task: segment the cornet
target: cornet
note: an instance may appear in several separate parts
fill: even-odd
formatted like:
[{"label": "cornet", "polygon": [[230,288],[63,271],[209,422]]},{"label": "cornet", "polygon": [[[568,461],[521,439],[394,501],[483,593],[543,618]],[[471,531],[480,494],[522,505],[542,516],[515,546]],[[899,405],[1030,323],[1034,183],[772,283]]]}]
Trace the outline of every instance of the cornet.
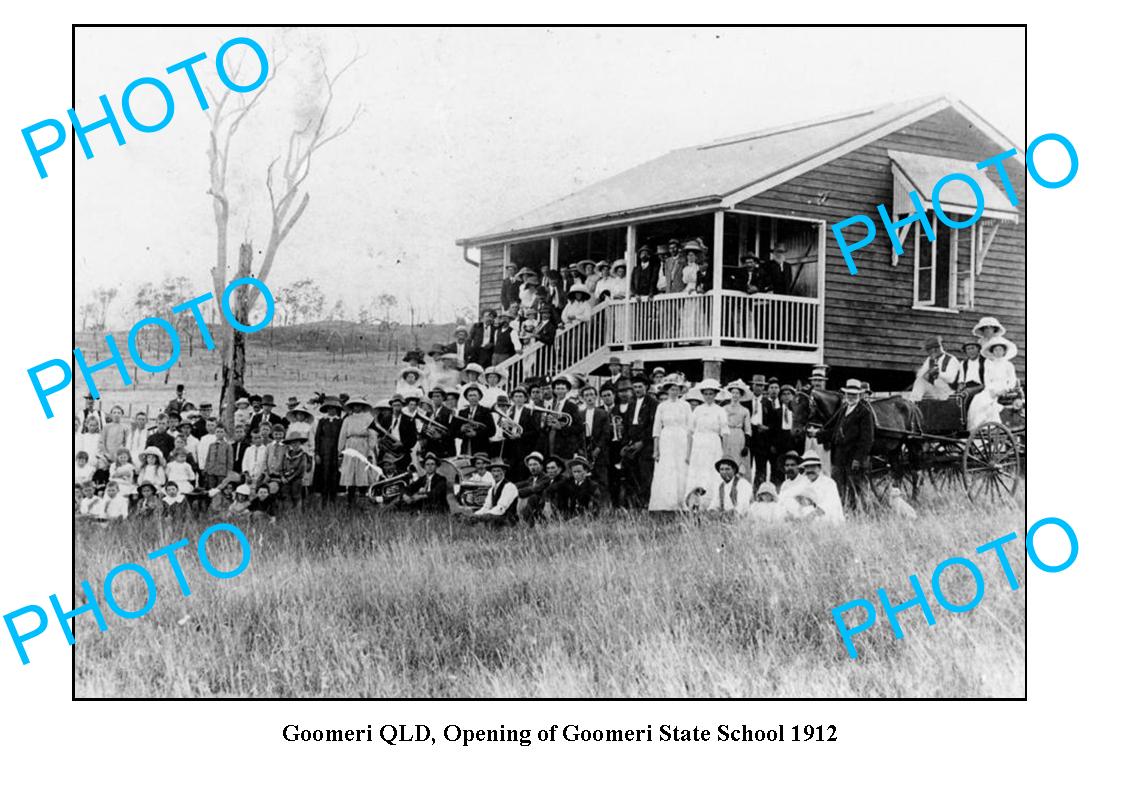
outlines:
[{"label": "cornet", "polygon": [[621,415],[613,413],[611,417],[612,435],[611,442],[619,442],[623,440],[623,433],[624,419]]},{"label": "cornet", "polygon": [[550,410],[543,407],[533,406],[528,405],[526,408],[533,412],[538,412],[542,413],[546,416],[547,422],[556,428],[565,428],[570,426],[572,422],[572,417],[568,414],[564,412],[554,410]]}]

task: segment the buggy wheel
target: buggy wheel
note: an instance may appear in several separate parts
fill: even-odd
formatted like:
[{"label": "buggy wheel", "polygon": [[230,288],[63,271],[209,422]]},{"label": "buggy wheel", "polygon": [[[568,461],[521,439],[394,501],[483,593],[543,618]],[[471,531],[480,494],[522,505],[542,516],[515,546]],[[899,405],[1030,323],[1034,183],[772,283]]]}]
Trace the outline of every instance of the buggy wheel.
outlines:
[{"label": "buggy wheel", "polygon": [[919,490],[919,473],[912,467],[908,451],[902,450],[899,468],[895,468],[892,460],[880,455],[871,456],[868,478],[870,491],[875,501],[875,505],[884,505],[889,489],[895,486],[900,488],[909,495],[911,499],[915,499]]},{"label": "buggy wheel", "polygon": [[1018,486],[1020,470],[1018,441],[1007,427],[999,423],[987,422],[972,431],[964,445],[962,457],[962,472],[968,495],[972,501],[987,499],[999,499],[1014,495]]},{"label": "buggy wheel", "polygon": [[953,490],[957,491],[965,488],[961,459],[963,450],[962,442],[939,439],[926,442],[923,456],[923,460],[928,479],[937,495],[945,495]]}]

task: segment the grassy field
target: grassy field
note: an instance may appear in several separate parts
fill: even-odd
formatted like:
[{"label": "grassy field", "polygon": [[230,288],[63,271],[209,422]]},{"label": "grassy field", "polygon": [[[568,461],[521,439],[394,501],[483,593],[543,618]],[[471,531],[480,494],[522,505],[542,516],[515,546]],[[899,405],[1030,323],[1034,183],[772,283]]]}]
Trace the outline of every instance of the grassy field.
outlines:
[{"label": "grassy field", "polygon": [[[76,693],[79,697],[797,697],[1023,697],[1025,690],[1025,589],[1009,591],[996,559],[974,556],[973,548],[1008,531],[1024,531],[1022,506],[974,507],[956,498],[922,500],[920,520],[908,524],[886,517],[858,517],[841,529],[789,526],[742,528],[714,522],[627,515],[603,521],[497,531],[397,515],[308,514],[249,530],[253,562],[238,578],[222,582],[203,573],[191,546],[181,557],[193,594],[183,598],[166,563],[153,564],[160,595],[151,614],[136,621],[109,615],[110,631],[99,634],[88,615],[77,620]],[[978,559],[988,585],[981,606],[966,614],[950,615],[932,601],[938,624],[930,628],[917,608],[901,614],[906,636],[895,640],[884,619],[857,639],[860,659],[850,661],[834,627],[830,608],[885,587],[897,603],[908,599],[907,577],[915,572],[926,585],[935,564],[954,554]],[[125,561],[141,561],[163,541],[156,529],[127,526],[113,529],[78,528],[76,575],[99,586],[106,571]],[[130,575],[115,583],[115,595],[129,609],[143,604],[140,582]],[[946,574],[943,584],[950,599],[965,603],[972,593],[969,576]],[[237,550],[212,543],[217,566],[232,569]],[[164,542],[185,535],[196,541],[205,523],[164,532]],[[1010,547],[1015,572],[1024,572],[1024,551]]]}]

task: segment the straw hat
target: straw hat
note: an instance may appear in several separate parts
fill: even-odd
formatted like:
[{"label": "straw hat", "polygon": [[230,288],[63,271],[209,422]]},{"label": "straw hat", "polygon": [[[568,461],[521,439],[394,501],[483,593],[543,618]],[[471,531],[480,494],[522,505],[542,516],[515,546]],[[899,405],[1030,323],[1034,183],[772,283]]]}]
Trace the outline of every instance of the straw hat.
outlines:
[{"label": "straw hat", "polygon": [[1005,346],[1006,350],[1005,355],[1002,360],[1009,361],[1015,358],[1017,354],[1017,349],[1016,345],[1002,336],[997,336],[990,339],[982,346],[981,353],[989,359],[994,359],[990,353],[995,346]]},{"label": "straw hat", "polygon": [[572,296],[580,294],[584,296],[586,300],[590,298],[591,294],[583,282],[578,281],[573,283],[568,292],[567,295]]},{"label": "straw hat", "polygon": [[291,415],[303,414],[307,416],[307,421],[310,422],[314,416],[313,412],[304,404],[299,404],[287,410],[286,419],[291,419]]},{"label": "straw hat", "polygon": [[801,461],[801,467],[806,467],[810,466],[821,467],[822,465],[821,459],[817,453],[813,451],[808,451],[803,454]]},{"label": "straw hat", "polygon": [[359,407],[369,410],[373,409],[373,406],[365,396],[355,396],[353,397],[349,397],[345,405],[346,408]]},{"label": "straw hat", "polygon": [[860,380],[856,379],[848,379],[841,391],[844,393],[860,393],[862,389]]},{"label": "straw hat", "polygon": [[160,466],[164,466],[165,462],[165,457],[162,451],[158,448],[154,446],[148,446],[142,451],[142,456],[149,455],[153,455],[157,457]]},{"label": "straw hat", "polygon": [[997,336],[1005,336],[1006,330],[1004,326],[993,316],[985,316],[978,321],[972,330],[974,334],[978,335],[980,330],[985,327],[993,327],[997,329]]},{"label": "straw hat", "polygon": [[422,372],[417,366],[409,365],[402,368],[399,373],[399,378],[404,378],[408,374],[416,375],[419,379],[423,374]]},{"label": "straw hat", "polygon": [[700,393],[710,390],[710,391],[719,392],[721,391],[721,384],[715,379],[709,378],[711,379],[705,379],[696,385],[696,389]]}]

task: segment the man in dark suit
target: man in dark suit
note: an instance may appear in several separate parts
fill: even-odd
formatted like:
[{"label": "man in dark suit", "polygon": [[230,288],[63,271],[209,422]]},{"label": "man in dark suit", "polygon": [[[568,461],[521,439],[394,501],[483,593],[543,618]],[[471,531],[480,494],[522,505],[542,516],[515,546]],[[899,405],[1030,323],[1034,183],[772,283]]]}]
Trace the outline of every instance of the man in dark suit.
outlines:
[{"label": "man in dark suit", "polygon": [[501,284],[500,297],[501,308],[506,309],[513,304],[517,305],[519,302],[519,290],[521,286],[521,282],[516,278],[516,266],[513,264],[508,264],[505,268],[504,278]]},{"label": "man in dark suit", "polygon": [[461,455],[470,456],[479,453],[490,456],[489,441],[495,433],[495,425],[492,413],[479,404],[483,390],[476,384],[471,384],[464,388],[463,396],[468,404],[461,416],[454,419],[453,434],[462,440]]},{"label": "man in dark suit", "polygon": [[567,397],[574,384],[568,376],[558,374],[551,383],[552,395],[545,400],[545,408],[553,412],[562,412],[570,417],[569,425],[563,427],[556,416],[543,415],[541,421],[541,443],[547,456],[556,456],[567,459],[578,451],[582,434],[581,419],[577,405]]},{"label": "man in dark suit", "polygon": [[631,381],[622,383],[618,388],[628,405],[623,411],[624,417],[623,430],[625,441],[621,449],[622,479],[625,505],[633,508],[644,509],[649,505],[651,485],[654,471],[654,451],[653,430],[655,413],[658,403],[657,399],[647,394],[647,380],[641,373],[632,377]]},{"label": "man in dark suit", "polygon": [[261,404],[261,411],[253,416],[250,421],[249,430],[251,433],[258,428],[262,427],[267,430],[271,429],[276,425],[280,424],[287,428],[288,424],[287,420],[272,411],[276,405],[272,394],[263,394]]},{"label": "man in dark suit", "polygon": [[539,429],[538,416],[527,407],[528,391],[526,387],[520,385],[513,388],[509,393],[511,401],[508,417],[521,428],[521,435],[515,438],[502,441],[499,455],[510,463],[510,478],[517,482],[523,480],[527,474],[525,459],[533,451],[537,450],[539,442]]},{"label": "man in dark suit", "polygon": [[778,295],[790,295],[794,284],[794,280],[791,266],[786,260],[786,245],[781,242],[776,242],[772,249],[772,257],[767,266],[769,281],[771,285],[772,292]]},{"label": "man in dark suit", "polygon": [[836,482],[842,502],[852,508],[858,503],[869,468],[869,458],[875,435],[875,422],[872,409],[868,403],[861,401],[861,381],[850,378],[842,390],[844,403],[824,427],[822,437],[831,454],[832,479]]},{"label": "man in dark suit", "polygon": [[582,406],[580,408],[582,439],[581,451],[590,464],[593,477],[602,485],[607,485],[609,472],[609,459],[610,419],[607,411],[598,405],[598,390],[590,384],[581,389]]},{"label": "man in dark suit", "polygon": [[781,386],[779,392],[780,410],[772,417],[776,424],[772,431],[771,455],[772,469],[771,481],[778,489],[784,480],[784,457],[788,451],[793,450],[801,451],[804,447],[804,438],[797,437],[793,425],[793,415],[791,406],[795,393],[794,387],[786,384]]},{"label": "man in dark suit", "polygon": [[486,368],[491,366],[491,360],[497,332],[496,321],[498,313],[494,310],[487,310],[482,320],[473,325],[472,331],[469,337],[469,343],[468,362],[474,362],[480,364]]},{"label": "man in dark suit", "polygon": [[566,304],[566,292],[569,288],[564,283],[563,275],[554,270],[546,270],[543,279],[543,286],[542,291],[545,295],[545,301],[552,309],[550,315],[559,317]]},{"label": "man in dark suit", "polygon": [[545,502],[545,491],[553,480],[544,472],[544,456],[537,451],[533,451],[524,458],[522,464],[527,476],[516,484],[519,490],[518,511],[519,518],[526,522],[533,523],[541,517]]},{"label": "man in dark suit", "polygon": [[[761,400],[762,409],[761,416],[759,450],[764,461],[772,463],[771,481],[775,484],[783,481],[782,468],[777,462],[786,449],[779,447],[781,441],[782,405],[780,399],[780,385],[778,379],[772,377],[769,381],[767,391]],[[762,472],[757,476],[761,481],[765,480]],[[759,429],[753,428],[755,437]]]},{"label": "man in dark suit", "polygon": [[755,489],[767,479],[767,468],[771,455],[771,442],[765,418],[764,409],[768,400],[765,394],[768,385],[764,376],[760,374],[752,375],[750,387],[751,393],[747,406],[750,412],[751,434],[749,441],[749,447],[754,469],[753,485]]},{"label": "man in dark suit", "polygon": [[604,488],[591,476],[591,463],[579,454],[569,462],[570,475],[559,484],[557,492],[557,509],[563,518],[573,518],[585,516],[596,516],[604,509],[606,504]]},{"label": "man in dark suit", "polygon": [[443,348],[443,353],[456,355],[459,361],[459,366],[462,367],[472,360],[472,349],[470,341],[470,334],[468,328],[459,325],[454,332],[454,340]]},{"label": "man in dark suit", "polygon": [[746,268],[746,283],[745,292],[750,294],[771,292],[772,288],[767,269],[762,267],[760,259],[753,255],[745,255],[741,260]]},{"label": "man in dark suit", "polygon": [[458,400],[460,396],[454,391],[446,392],[439,387],[433,387],[429,392],[429,396],[434,405],[433,420],[450,431],[446,432],[437,432],[437,436],[425,435],[423,442],[424,452],[433,454],[443,459],[455,456],[455,437],[453,431]]},{"label": "man in dark suit", "polygon": [[650,248],[646,245],[642,245],[637,251],[637,262],[633,270],[631,280],[631,296],[643,299],[656,295],[658,291],[657,287],[659,272],[659,266],[652,260]]},{"label": "man in dark suit", "polygon": [[437,472],[440,461],[436,455],[430,453],[425,456],[422,464],[423,472],[404,488],[400,506],[409,507],[431,513],[443,514],[448,512],[448,503],[447,499],[448,487],[447,480]]}]

